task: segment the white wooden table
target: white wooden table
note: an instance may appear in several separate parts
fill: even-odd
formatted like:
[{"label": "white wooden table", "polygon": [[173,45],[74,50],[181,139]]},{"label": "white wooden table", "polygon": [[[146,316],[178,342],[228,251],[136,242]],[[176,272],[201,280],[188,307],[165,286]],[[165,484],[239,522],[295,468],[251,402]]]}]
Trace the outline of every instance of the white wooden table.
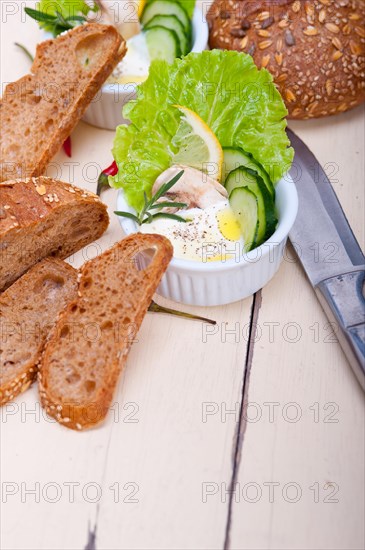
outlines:
[{"label": "white wooden table", "polygon": [[[133,549],[138,550],[289,549],[362,549],[364,545],[364,397],[290,246],[281,269],[269,285],[253,297],[226,307],[186,309],[218,320],[217,330],[196,322],[148,313],[131,353],[115,397],[115,404],[104,426],[80,434],[58,426],[43,415],[35,386],[1,411],[1,547],[5,549]],[[364,113],[361,107],[349,113],[319,121],[290,123],[290,127],[305,140],[327,170],[359,242],[364,245]],[[73,155],[71,162],[61,151],[47,173],[95,191],[97,172],[110,163],[113,134],[80,123],[72,135]],[[28,59],[12,44],[16,39],[33,51],[40,35],[36,23],[24,19],[20,10],[26,2],[1,1],[1,83],[19,78],[29,70]],[[117,219],[112,215],[112,224],[98,243],[104,249],[122,237]],[[98,251],[95,246],[73,257],[73,265],[79,265]],[[112,189],[103,195],[112,213],[117,195]]]}]

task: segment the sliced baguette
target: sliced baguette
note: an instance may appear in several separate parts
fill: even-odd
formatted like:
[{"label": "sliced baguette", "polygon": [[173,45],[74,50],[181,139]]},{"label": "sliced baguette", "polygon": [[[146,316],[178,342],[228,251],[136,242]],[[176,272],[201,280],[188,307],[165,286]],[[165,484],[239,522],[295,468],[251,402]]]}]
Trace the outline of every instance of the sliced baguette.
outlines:
[{"label": "sliced baguette", "polygon": [[17,81],[7,85],[0,106],[0,125],[2,130],[0,141],[0,181],[42,175],[51,158],[55,155],[78,122],[89,104],[126,52],[125,42],[114,27],[93,23],[80,26],[51,40],[47,40],[38,45],[35,59],[30,73]]},{"label": "sliced baguette", "polygon": [[[86,263],[80,271],[79,278],[78,300],[68,306],[60,316],[43,354],[39,375],[39,387],[41,402],[47,413],[69,428],[80,430],[96,425],[104,419],[110,406],[119,375],[126,360],[133,339],[141,324],[152,298],[172,256],[172,246],[166,238],[158,235],[135,234],[126,238],[98,257]],[[141,251],[154,248],[155,252],[150,264],[143,270],[138,269],[135,259]]]},{"label": "sliced baguette", "polygon": [[68,302],[77,298],[77,271],[61,260],[51,259],[45,259],[30,270],[17,281],[6,291],[0,295],[0,406],[4,404],[29,387],[36,377],[38,363],[48,334],[58,315]]},{"label": "sliced baguette", "polygon": [[4,290],[38,261],[48,256],[66,258],[89,243],[100,237],[108,226],[109,220],[106,207],[96,195],[71,185],[48,178],[41,177],[9,182],[0,184],[0,292]]}]

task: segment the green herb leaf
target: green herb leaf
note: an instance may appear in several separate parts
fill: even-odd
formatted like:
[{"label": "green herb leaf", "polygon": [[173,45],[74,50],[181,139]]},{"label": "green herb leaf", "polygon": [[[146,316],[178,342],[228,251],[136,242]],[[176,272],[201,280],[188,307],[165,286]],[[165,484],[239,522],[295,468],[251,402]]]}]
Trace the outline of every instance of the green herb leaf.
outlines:
[{"label": "green herb leaf", "polygon": [[57,18],[56,16],[47,14],[47,13],[27,7],[25,7],[24,10],[27,15],[36,20],[42,22],[55,22]]},{"label": "green herb leaf", "polygon": [[121,211],[115,211],[114,213],[118,216],[128,218],[133,220],[140,225],[141,223],[138,217],[135,215],[129,212]]},{"label": "green herb leaf", "polygon": [[146,217],[142,219],[141,224],[146,223],[144,224],[151,223],[153,221],[153,217],[151,213],[150,212],[146,212]]},{"label": "green herb leaf", "polygon": [[175,208],[179,208],[183,209],[188,207],[187,203],[179,202],[166,201],[162,202],[159,202],[150,206],[150,209],[154,209],[168,207]]},{"label": "green herb leaf", "polygon": [[152,301],[148,309],[149,312],[163,313],[181,317],[190,319],[195,320],[199,320],[208,323],[212,325],[217,325],[216,321],[203,317],[188,313],[179,311],[164,307],[160,305],[153,301]]},{"label": "green herb leaf", "polygon": [[[115,211],[114,213],[119,216],[131,219],[140,225],[150,223],[157,218],[167,218],[186,223],[188,220],[176,214],[172,214],[163,212],[159,212],[153,215],[149,210],[166,207],[187,208],[187,203],[168,201],[158,203],[154,202],[159,199],[161,195],[161,188],[165,193],[175,184],[185,171],[182,170],[168,182],[162,186],[158,192],[153,196],[151,200],[148,200],[146,192],[144,192],[144,205],[138,216],[129,212],[121,211]],[[98,182],[98,191],[100,191],[104,185],[104,178],[102,178],[103,174],[100,175]]]},{"label": "green herb leaf", "polygon": [[149,205],[149,202],[146,193],[144,193],[144,204],[142,209],[140,213],[139,214],[139,218],[141,224],[142,222],[142,221],[148,209]]},{"label": "green herb leaf", "polygon": [[69,30],[73,28],[72,26],[68,25],[67,27],[58,23],[53,26],[53,28],[52,33],[55,37],[64,32]]},{"label": "green herb leaf", "polygon": [[74,21],[85,22],[87,21],[86,17],[82,16],[72,15],[74,16],[69,16],[63,19],[66,21]]},{"label": "green herb leaf", "polygon": [[81,24],[87,21],[87,14],[91,11],[95,12],[99,10],[99,7],[95,1],[92,6],[83,0],[40,0],[36,5],[37,9],[29,8],[24,8],[26,13],[38,22],[41,28],[52,33],[54,37],[65,31],[72,29],[77,25]]},{"label": "green herb leaf", "polygon": [[183,175],[184,171],[185,170],[182,170],[177,174],[168,182],[162,185],[160,188],[153,197],[152,196],[151,202],[155,202],[160,198],[166,194],[181,177]]},{"label": "green herb leaf", "polygon": [[90,6],[90,10],[96,13],[97,12],[100,10],[100,6],[98,4],[96,0],[94,0],[94,4],[91,8]]},{"label": "green herb leaf", "polygon": [[[144,192],[144,205],[139,215],[132,214],[124,211],[115,211],[115,214],[119,216],[128,218],[133,220],[140,225],[151,223],[154,219],[163,217],[176,220],[177,221],[186,223],[187,220],[179,215],[162,212],[153,214],[148,210],[165,207],[166,206],[171,207],[186,208],[187,204],[178,202],[168,201],[157,203],[156,202],[164,192],[166,193],[178,180],[182,175],[185,172],[182,170],[168,182],[162,186],[158,192],[149,201],[146,192]],[[100,181],[101,175],[98,182],[98,191],[99,189],[99,182],[102,187],[103,183]]]},{"label": "green herb leaf", "polygon": [[14,45],[15,45],[22,50],[32,63],[34,62],[34,58],[33,56],[25,46],[19,43],[15,42]]},{"label": "green herb leaf", "polygon": [[57,18],[56,21],[56,25],[62,27],[66,29],[64,30],[69,30],[73,28],[73,24],[72,26],[68,21],[66,21],[61,12],[56,11]]}]

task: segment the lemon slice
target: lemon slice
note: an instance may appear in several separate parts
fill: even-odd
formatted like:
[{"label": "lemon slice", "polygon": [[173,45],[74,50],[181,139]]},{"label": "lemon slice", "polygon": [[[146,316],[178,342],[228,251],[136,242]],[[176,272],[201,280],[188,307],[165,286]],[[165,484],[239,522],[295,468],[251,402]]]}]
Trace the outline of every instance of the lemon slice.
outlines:
[{"label": "lemon slice", "polygon": [[223,159],[223,150],[218,140],[213,132],[199,116],[193,111],[186,107],[178,105],[174,105],[183,115],[177,132],[172,141],[173,145],[178,148],[178,152],[174,156],[174,163],[186,165],[208,173],[210,176],[219,181],[221,180]]},{"label": "lemon slice", "polygon": [[111,82],[116,82],[119,84],[140,84],[144,82],[147,78],[147,76],[135,75],[121,75],[121,76],[112,80],[108,80]]},{"label": "lemon slice", "polygon": [[142,15],[142,13],[146,4],[146,0],[139,0],[138,3],[138,12],[137,10],[138,18],[140,19]]}]

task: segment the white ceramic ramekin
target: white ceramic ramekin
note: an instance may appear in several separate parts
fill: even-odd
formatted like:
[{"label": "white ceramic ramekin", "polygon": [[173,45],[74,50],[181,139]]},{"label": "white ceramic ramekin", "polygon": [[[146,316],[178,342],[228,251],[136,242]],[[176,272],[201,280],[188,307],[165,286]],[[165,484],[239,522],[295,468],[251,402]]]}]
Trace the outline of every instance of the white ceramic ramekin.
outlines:
[{"label": "white ceramic ramekin", "polygon": [[[264,244],[242,256],[223,262],[200,262],[173,258],[156,293],[174,301],[189,305],[210,306],[228,304],[248,297],[263,287],[276,273],[283,258],[285,245],[290,231],[294,223],[298,209],[298,197],[295,185],[288,173],[283,179],[278,182],[276,189],[276,206],[279,220],[276,231]],[[138,225],[130,219],[119,217],[120,223],[124,232],[128,235],[138,231]],[[126,202],[123,191],[118,191],[117,210],[134,212]]]},{"label": "white ceramic ramekin", "polygon": [[[124,104],[136,97],[136,84],[131,83],[122,85],[114,83],[112,84],[104,84],[89,106],[83,117],[84,121],[94,126],[105,129],[114,130],[120,124],[126,123],[122,115],[122,109]],[[197,6],[194,12],[192,24],[193,30],[193,47],[191,51],[196,52],[200,52],[206,49],[208,40],[208,26],[201,9]]]}]

